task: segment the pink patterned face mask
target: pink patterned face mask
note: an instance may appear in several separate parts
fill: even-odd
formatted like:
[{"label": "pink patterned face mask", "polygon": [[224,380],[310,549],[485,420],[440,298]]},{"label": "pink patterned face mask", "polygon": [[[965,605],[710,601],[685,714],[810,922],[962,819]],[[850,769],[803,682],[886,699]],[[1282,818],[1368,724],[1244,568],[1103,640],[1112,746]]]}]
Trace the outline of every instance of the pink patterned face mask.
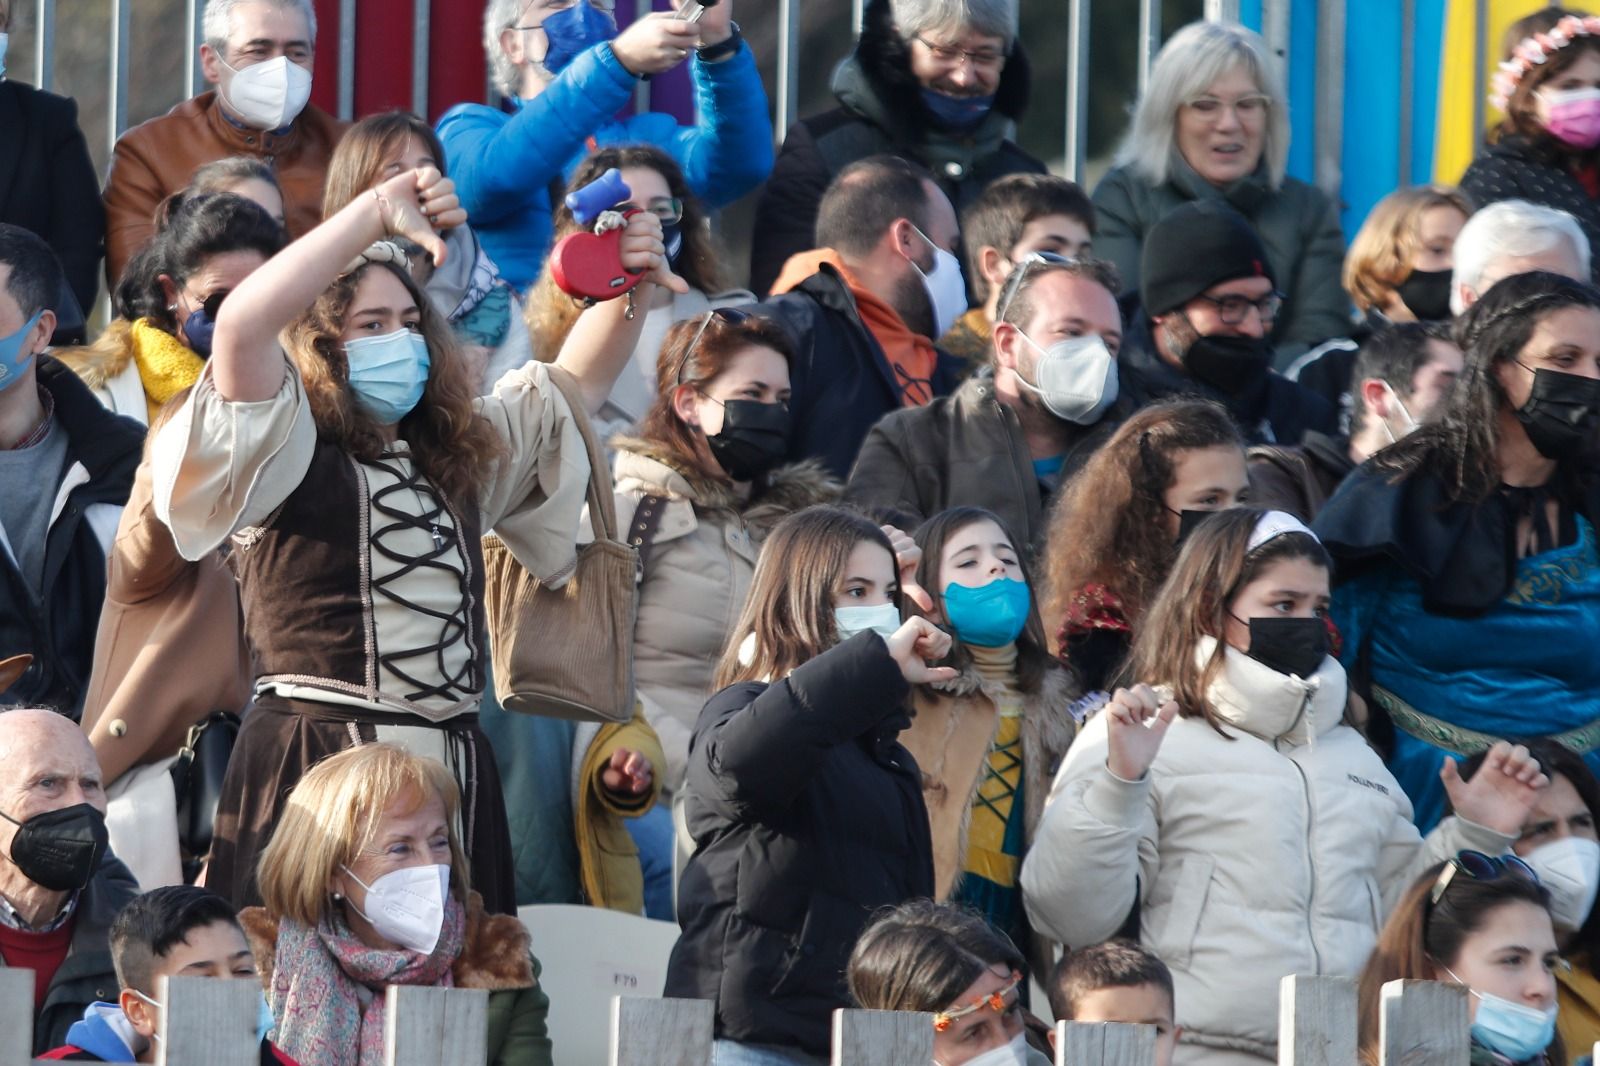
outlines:
[{"label": "pink patterned face mask", "polygon": [[1571,147],[1588,150],[1600,143],[1600,88],[1591,87],[1560,91],[1541,92],[1539,96],[1546,108],[1545,128],[1552,135]]}]

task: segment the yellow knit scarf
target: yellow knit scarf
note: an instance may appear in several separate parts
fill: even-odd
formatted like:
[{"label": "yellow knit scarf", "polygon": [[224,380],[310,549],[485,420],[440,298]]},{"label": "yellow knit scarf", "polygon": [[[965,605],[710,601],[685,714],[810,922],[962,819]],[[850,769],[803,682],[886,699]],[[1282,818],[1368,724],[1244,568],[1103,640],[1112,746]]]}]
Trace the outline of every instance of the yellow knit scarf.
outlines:
[{"label": "yellow knit scarf", "polygon": [[144,318],[133,321],[130,329],[131,349],[147,401],[147,415],[152,421],[156,413],[171,398],[196,382],[204,366],[204,360],[173,336]]}]

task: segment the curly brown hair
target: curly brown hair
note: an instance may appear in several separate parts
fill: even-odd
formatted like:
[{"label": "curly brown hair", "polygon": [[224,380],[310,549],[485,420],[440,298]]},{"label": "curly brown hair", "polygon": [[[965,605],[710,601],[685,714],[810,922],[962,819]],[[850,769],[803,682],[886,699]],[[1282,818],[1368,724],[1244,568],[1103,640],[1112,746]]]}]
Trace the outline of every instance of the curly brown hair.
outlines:
[{"label": "curly brown hair", "polygon": [[320,439],[335,444],[358,460],[374,461],[387,447],[380,424],[357,404],[348,383],[348,366],[341,337],[361,280],[372,270],[385,270],[401,281],[421,313],[421,328],[432,364],[421,402],[399,422],[399,434],[408,444],[415,462],[431,483],[455,505],[473,507],[491,465],[504,454],[503,444],[488,421],[474,410],[475,387],[451,328],[431,306],[406,270],[387,262],[368,264],[339,278],[284,331],[285,348],[300,373]]},{"label": "curly brown hair", "polygon": [[[678,164],[664,151],[648,144],[601,148],[581,162],[566,184],[568,190],[579,189],[601,177],[608,169],[636,167],[654,170],[664,178],[673,197],[682,203],[681,233],[684,247],[673,269],[695,290],[709,294],[725,291],[727,284],[720,267],[721,250],[711,233],[707,211],[688,184]],[[539,277],[528,293],[524,315],[537,359],[552,363],[584,306],[555,285],[548,255]],[[554,209],[552,243],[582,228],[562,201],[557,202]]]},{"label": "curly brown hair", "polygon": [[1164,515],[1164,493],[1173,484],[1177,455],[1184,451],[1231,445],[1243,451],[1243,439],[1224,408],[1210,401],[1186,400],[1151,405],[1132,415],[1067,484],[1053,510],[1044,555],[1043,615],[1047,632],[1056,633],[1072,598],[1088,584],[1104,584],[1118,596],[1130,624],[1138,621],[1171,567],[1177,553]]}]

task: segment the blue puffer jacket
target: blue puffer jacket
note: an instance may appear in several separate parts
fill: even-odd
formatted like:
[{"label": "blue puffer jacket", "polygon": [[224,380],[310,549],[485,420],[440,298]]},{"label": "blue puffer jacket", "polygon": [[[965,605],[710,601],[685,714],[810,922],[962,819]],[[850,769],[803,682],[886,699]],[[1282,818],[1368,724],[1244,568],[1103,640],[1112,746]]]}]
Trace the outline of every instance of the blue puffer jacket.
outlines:
[{"label": "blue puffer jacket", "polygon": [[479,104],[460,104],[445,113],[437,127],[460,198],[483,245],[508,282],[520,292],[536,280],[552,236],[551,182],[566,177],[589,151],[591,137],[596,146],[648,143],[667,151],[681,167],[690,186],[708,207],[722,206],[744,195],[768,177],[774,158],[767,100],[751,50],[745,45],[729,59],[715,63],[691,62],[699,125],[685,128],[665,113],[647,112],[619,121],[613,117],[630,100],[638,80],[624,68],[606,42],[579,55],[541,94],[526,102],[512,97],[510,113]]}]

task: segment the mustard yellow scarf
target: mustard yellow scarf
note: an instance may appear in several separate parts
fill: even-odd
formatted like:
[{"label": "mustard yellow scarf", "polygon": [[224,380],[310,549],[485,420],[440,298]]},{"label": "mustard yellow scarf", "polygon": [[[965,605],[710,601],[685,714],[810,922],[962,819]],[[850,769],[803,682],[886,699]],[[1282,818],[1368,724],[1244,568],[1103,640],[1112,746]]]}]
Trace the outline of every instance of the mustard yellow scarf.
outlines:
[{"label": "mustard yellow scarf", "polygon": [[154,325],[146,317],[133,321],[130,329],[131,349],[147,401],[147,417],[152,420],[159,409],[176,394],[196,383],[205,361],[171,334]]}]

